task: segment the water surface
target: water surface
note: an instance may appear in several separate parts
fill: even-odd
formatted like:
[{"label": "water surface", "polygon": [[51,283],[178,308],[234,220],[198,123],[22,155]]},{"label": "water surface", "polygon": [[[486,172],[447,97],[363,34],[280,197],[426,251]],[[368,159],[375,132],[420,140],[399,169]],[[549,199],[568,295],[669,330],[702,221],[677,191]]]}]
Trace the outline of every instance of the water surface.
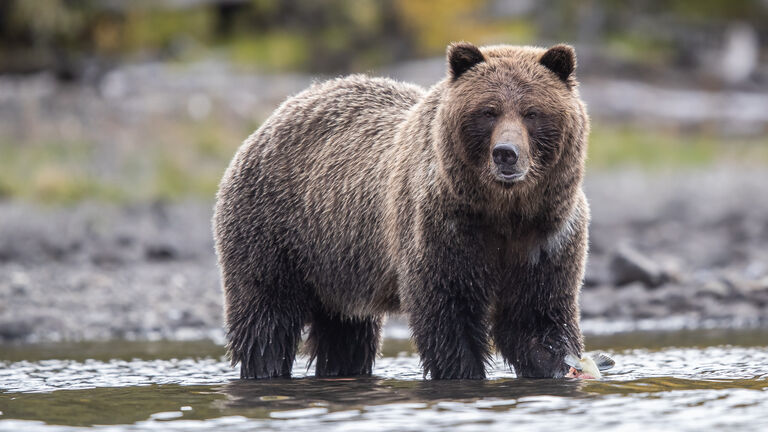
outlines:
[{"label": "water surface", "polygon": [[317,431],[322,429],[415,431],[450,430],[534,430],[557,427],[603,428],[613,430],[657,429],[690,430],[715,429],[766,430],[768,423],[768,331],[728,331],[710,330],[667,333],[633,333],[588,338],[588,349],[604,350],[613,356],[618,365],[599,381],[517,379],[498,358],[487,381],[423,381],[417,359],[407,341],[387,340],[383,357],[376,362],[373,377],[356,379],[316,379],[306,369],[306,358],[298,359],[292,380],[242,381],[222,357],[222,348],[209,342],[107,343],[0,347],[0,430],[16,431],[21,429],[62,430],[90,429],[179,430],[264,430]]}]

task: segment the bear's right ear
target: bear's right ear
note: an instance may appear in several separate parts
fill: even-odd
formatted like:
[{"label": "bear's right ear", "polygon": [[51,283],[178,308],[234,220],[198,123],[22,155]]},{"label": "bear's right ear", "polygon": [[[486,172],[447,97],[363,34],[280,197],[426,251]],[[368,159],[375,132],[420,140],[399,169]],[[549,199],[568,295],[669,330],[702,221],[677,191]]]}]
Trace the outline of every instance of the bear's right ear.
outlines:
[{"label": "bear's right ear", "polygon": [[473,44],[466,42],[457,42],[449,45],[447,49],[447,54],[451,77],[455,80],[472,67],[477,64],[484,61],[485,59],[479,49]]}]

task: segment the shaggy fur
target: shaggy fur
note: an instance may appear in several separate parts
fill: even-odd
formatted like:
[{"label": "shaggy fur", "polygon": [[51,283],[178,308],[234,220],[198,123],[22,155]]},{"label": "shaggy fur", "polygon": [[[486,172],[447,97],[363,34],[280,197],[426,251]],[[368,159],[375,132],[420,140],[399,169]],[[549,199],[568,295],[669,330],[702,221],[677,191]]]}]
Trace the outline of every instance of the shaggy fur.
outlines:
[{"label": "shaggy fur", "polygon": [[[426,91],[414,85],[356,75],[320,83],[287,100],[240,148],[221,182],[214,218],[216,246],[223,282],[229,354],[234,365],[240,363],[243,379],[289,376],[304,324],[311,325],[307,346],[318,376],[370,375],[378,346],[382,314],[399,311],[406,312],[426,375],[435,379],[484,378],[492,342],[520,377],[562,377],[568,369],[563,360],[568,353],[580,356],[583,344],[579,327],[578,297],[586,257],[588,206],[581,188],[588,127],[587,115],[576,88],[574,49],[563,45],[550,48],[495,46],[478,48],[466,42],[449,46],[447,77]],[[520,149],[519,168],[526,170],[520,181],[502,181],[490,155],[495,143],[513,141]]]}]

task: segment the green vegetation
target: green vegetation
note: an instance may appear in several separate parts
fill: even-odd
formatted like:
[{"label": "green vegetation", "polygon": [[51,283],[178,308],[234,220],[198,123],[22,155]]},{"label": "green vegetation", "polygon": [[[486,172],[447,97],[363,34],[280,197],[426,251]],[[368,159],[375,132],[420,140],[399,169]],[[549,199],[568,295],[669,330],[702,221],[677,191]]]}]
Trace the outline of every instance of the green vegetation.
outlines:
[{"label": "green vegetation", "polygon": [[484,0],[436,0],[428,2],[421,1],[399,0],[395,3],[405,25],[415,39],[415,45],[419,54],[430,55],[441,53],[445,50],[446,41],[469,40],[479,44],[505,42],[522,44],[529,43],[534,39],[535,31],[532,25],[521,19],[513,19],[499,20],[491,18],[483,13],[488,2]]},{"label": "green vegetation", "polygon": [[610,169],[631,166],[653,169],[667,167],[700,167],[716,163],[739,163],[762,164],[768,163],[768,142],[765,137],[757,138],[732,138],[720,137],[707,131],[685,132],[670,130],[651,130],[628,126],[595,125],[592,130],[589,143],[588,166],[592,169]]},{"label": "green vegetation", "polygon": [[114,201],[134,201],[152,199],[212,198],[225,168],[242,140],[251,131],[232,132],[224,126],[209,124],[184,124],[164,127],[162,138],[126,149],[100,148],[95,143],[77,142],[26,142],[22,144],[0,141],[0,198],[14,198],[56,204],[66,204],[86,199]]},{"label": "green vegetation", "polygon": [[309,57],[307,44],[301,36],[289,33],[282,33],[276,32],[259,38],[255,38],[244,36],[234,38],[222,48],[235,64],[248,67],[259,63],[265,70],[294,70],[302,68]]},{"label": "green vegetation", "polygon": [[444,52],[447,40],[470,40],[477,43],[531,43],[537,41],[566,40],[585,43],[604,43],[611,52],[618,52],[624,61],[643,63],[647,60],[672,62],[691,50],[691,41],[712,36],[712,31],[734,22],[744,22],[761,29],[768,18],[768,7],[759,0],[733,0],[619,2],[615,0],[596,0],[588,2],[572,2],[561,0],[514,6],[491,0],[272,0],[189,2],[175,2],[140,0],[118,2],[47,0],[7,0],[0,3],[0,59],[0,72],[53,70],[65,77],[78,78],[80,62],[102,58],[109,62],[148,58],[183,61],[213,55],[225,56],[243,66],[259,69],[332,73],[361,71],[390,62],[426,55],[438,55]]},{"label": "green vegetation", "polygon": [[[211,121],[206,123],[167,126],[161,138],[109,158],[108,169],[95,167],[104,166],[103,155],[94,143],[76,142],[0,143],[0,198],[14,198],[47,203],[65,204],[87,199],[114,201],[171,200],[190,198],[212,199],[224,170],[241,142],[251,130],[235,130]],[[600,125],[593,126],[590,142],[588,162],[590,171],[634,167],[649,169],[676,167],[702,167],[716,163],[768,164],[768,142],[763,138],[737,139],[721,138],[705,131],[685,132]]]},{"label": "green vegetation", "polygon": [[638,63],[658,65],[664,65],[672,62],[675,54],[671,47],[661,39],[653,35],[643,34],[616,34],[606,38],[606,48],[613,58],[630,63]]},{"label": "green vegetation", "polygon": [[32,144],[19,145],[8,143],[0,143],[0,149],[3,156],[0,161],[0,195],[11,197],[27,197],[46,202],[56,202],[75,201],[90,196],[108,197],[114,192],[110,186],[103,182],[93,181],[87,170],[88,155],[94,150],[90,143],[78,142],[39,142]]}]

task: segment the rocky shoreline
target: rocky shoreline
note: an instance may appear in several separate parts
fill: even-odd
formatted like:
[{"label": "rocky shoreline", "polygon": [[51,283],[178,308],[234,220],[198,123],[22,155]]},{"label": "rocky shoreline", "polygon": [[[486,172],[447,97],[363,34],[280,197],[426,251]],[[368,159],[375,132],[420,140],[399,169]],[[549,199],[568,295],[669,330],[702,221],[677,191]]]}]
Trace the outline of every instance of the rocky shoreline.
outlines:
[{"label": "rocky shoreline", "polygon": [[[221,297],[210,229],[212,202],[159,203],[126,205],[86,202],[67,207],[44,207],[16,201],[2,201],[0,211],[0,343],[122,339],[222,339]],[[655,172],[627,171],[590,174],[585,184],[592,211],[590,257],[581,300],[584,331],[595,333],[656,327],[767,326],[768,318],[768,170],[732,166],[709,170],[678,172]],[[408,336],[401,318],[394,318],[388,330],[390,337]]]}]

